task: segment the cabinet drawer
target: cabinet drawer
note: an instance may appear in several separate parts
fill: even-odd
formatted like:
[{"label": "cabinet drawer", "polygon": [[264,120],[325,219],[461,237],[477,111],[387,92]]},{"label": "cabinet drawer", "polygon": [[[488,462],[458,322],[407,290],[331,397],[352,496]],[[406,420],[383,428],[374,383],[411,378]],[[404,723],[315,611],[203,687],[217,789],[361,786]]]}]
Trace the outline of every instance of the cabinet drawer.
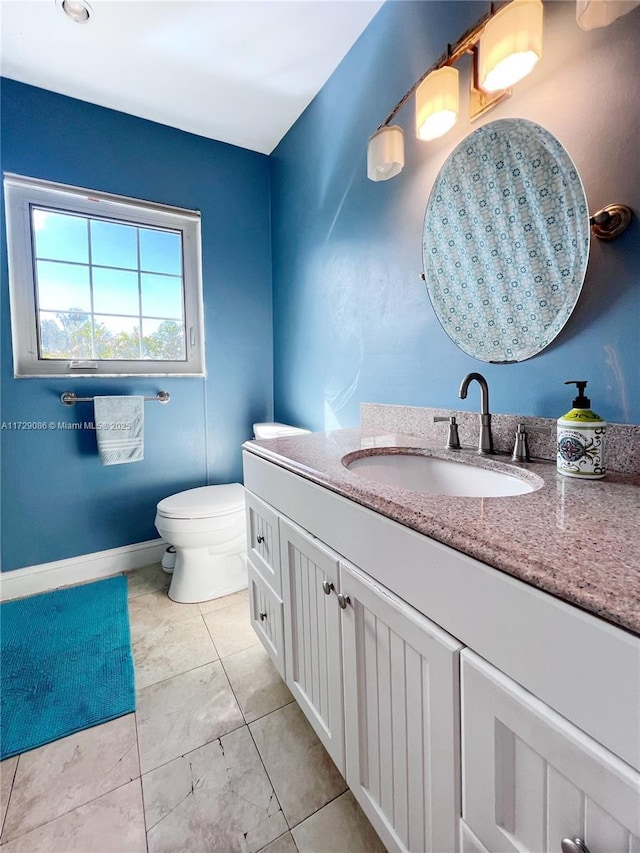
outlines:
[{"label": "cabinet drawer", "polygon": [[469,650],[463,650],[462,655],[463,820],[488,851],[531,851],[535,853],[560,853],[562,838],[582,838],[591,852],[640,850],[640,774],[495,668]]},{"label": "cabinet drawer", "polygon": [[248,560],[248,576],[251,624],[273,662],[281,677],[285,679],[283,605],[282,601],[264,580],[253,565],[251,560]]},{"label": "cabinet drawer", "polygon": [[278,517],[277,513],[269,506],[249,491],[246,491],[247,550],[249,558],[256,570],[278,595],[282,595]]}]

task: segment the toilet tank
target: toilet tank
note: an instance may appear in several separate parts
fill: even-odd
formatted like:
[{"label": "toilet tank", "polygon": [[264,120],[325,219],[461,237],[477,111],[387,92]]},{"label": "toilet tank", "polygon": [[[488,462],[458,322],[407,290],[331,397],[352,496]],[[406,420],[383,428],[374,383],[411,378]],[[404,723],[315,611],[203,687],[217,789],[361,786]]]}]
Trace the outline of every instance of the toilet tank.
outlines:
[{"label": "toilet tank", "polygon": [[266,422],[264,423],[257,423],[253,424],[254,436],[257,439],[265,439],[290,436],[308,433],[311,431],[304,429],[276,422]]}]

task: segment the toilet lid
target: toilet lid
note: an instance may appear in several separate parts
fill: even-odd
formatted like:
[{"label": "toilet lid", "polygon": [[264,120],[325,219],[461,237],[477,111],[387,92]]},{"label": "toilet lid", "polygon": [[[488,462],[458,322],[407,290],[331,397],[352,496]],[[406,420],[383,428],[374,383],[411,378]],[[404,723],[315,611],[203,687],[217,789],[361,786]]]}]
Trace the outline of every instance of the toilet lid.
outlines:
[{"label": "toilet lid", "polygon": [[243,510],[245,505],[244,496],[244,487],[240,484],[227,484],[201,487],[181,492],[163,499],[157,504],[157,510],[160,515],[173,518],[202,518],[220,516]]},{"label": "toilet lid", "polygon": [[284,437],[310,433],[309,430],[288,425],[277,422],[265,422],[261,423],[253,423],[254,437],[261,439],[267,439],[277,437]]}]

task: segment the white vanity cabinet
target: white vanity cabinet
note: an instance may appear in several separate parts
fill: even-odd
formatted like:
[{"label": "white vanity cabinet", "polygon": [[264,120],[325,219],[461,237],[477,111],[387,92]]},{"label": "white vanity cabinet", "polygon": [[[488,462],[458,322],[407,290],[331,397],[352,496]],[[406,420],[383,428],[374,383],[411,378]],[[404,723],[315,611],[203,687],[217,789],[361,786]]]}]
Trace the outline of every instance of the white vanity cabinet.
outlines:
[{"label": "white vanity cabinet", "polygon": [[250,578],[283,609],[283,647],[277,655],[262,631],[266,651],[285,663],[285,680],[388,850],[416,853],[559,853],[563,837],[584,839],[591,853],[640,853],[640,642],[631,634],[406,527],[264,458],[245,451],[245,484],[248,490],[249,530],[259,531],[268,517],[272,541],[279,543],[279,557],[249,549]]},{"label": "white vanity cabinet", "polygon": [[346,781],[389,851],[455,851],[459,809],[459,652],[461,644],[355,567],[341,562],[341,590],[346,606],[342,611],[344,674],[344,697],[347,761]]},{"label": "white vanity cabinet", "polygon": [[591,853],[638,853],[640,849],[640,778],[638,773],[477,655],[467,649],[462,652],[462,791],[463,851],[512,851],[516,853],[561,853],[561,840],[581,838]]}]

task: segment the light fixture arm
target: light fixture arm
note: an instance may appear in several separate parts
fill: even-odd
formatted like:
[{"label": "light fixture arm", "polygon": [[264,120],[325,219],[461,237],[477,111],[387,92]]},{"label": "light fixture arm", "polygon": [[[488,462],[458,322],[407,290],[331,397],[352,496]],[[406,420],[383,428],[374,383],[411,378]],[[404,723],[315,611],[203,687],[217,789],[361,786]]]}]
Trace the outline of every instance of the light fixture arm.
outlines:
[{"label": "light fixture arm", "polygon": [[494,14],[494,3],[491,3],[490,11],[481,18],[452,45],[448,43],[447,50],[423,74],[397,103],[385,119],[378,127],[376,132],[391,123],[395,117],[416,92],[422,82],[434,71],[447,66],[451,66],[466,53],[471,53],[478,42],[486,24]]}]

